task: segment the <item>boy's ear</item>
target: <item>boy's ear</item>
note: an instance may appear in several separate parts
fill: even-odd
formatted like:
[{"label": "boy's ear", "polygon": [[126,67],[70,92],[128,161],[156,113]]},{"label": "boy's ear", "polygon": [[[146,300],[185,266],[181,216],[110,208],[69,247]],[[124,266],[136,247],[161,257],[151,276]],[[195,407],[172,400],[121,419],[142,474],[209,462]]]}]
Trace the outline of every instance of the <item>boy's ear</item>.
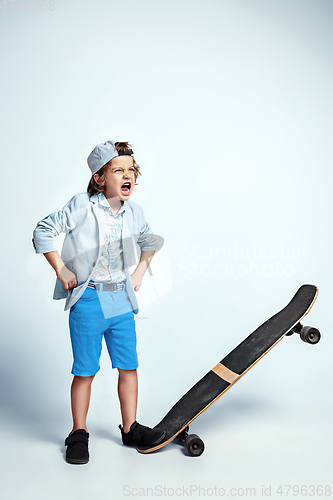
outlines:
[{"label": "boy's ear", "polygon": [[99,175],[97,173],[93,175],[93,177],[95,181],[98,185],[101,183],[101,179]]}]

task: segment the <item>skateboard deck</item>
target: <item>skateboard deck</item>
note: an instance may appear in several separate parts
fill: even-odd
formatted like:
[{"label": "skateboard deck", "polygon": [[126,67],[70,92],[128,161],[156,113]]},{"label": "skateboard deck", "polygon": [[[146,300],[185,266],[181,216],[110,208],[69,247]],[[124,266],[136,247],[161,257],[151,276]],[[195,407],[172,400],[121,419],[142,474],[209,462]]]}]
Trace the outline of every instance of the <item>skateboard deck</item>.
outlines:
[{"label": "skateboard deck", "polygon": [[299,323],[304,316],[308,314],[316,299],[318,292],[317,287],[312,285],[302,285],[287,306],[260,326],[216,365],[200,380],[176,403],[159,423],[155,426],[164,430],[166,434],[162,442],[152,447],[137,447],[138,452],[149,453],[157,450],[169,443],[178,435],[184,442],[185,447],[192,456],[199,456],[202,452],[204,447],[202,441],[195,435],[187,435],[188,426],[196,418],[207,409],[229,389],[285,336],[294,333],[299,333],[302,340],[315,345],[320,339],[320,332],[315,328],[303,326]]}]

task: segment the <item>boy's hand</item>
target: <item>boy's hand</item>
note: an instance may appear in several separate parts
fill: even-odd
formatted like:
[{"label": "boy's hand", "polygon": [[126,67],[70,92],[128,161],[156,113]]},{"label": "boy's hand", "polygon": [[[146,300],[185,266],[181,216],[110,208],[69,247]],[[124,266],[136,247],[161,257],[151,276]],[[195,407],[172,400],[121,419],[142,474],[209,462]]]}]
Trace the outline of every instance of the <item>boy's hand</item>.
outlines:
[{"label": "boy's hand", "polygon": [[78,284],[76,275],[67,268],[56,250],[51,252],[47,252],[43,254],[51,266],[52,266],[56,273],[57,277],[64,286],[65,289],[68,290],[75,288]]},{"label": "boy's hand", "polygon": [[64,286],[65,289],[68,290],[75,288],[78,284],[76,275],[72,272],[65,266],[63,266],[60,270],[60,271],[56,273],[58,278]]},{"label": "boy's hand", "polygon": [[138,265],[133,273],[130,277],[131,277],[132,284],[135,291],[139,291],[139,290],[141,286],[143,277],[152,259],[155,252],[154,250],[150,251],[142,251],[141,254],[140,261]]},{"label": "boy's hand", "polygon": [[142,278],[144,278],[137,273],[135,272],[130,276],[131,278],[132,285],[135,291],[139,291],[140,288],[142,283]]}]

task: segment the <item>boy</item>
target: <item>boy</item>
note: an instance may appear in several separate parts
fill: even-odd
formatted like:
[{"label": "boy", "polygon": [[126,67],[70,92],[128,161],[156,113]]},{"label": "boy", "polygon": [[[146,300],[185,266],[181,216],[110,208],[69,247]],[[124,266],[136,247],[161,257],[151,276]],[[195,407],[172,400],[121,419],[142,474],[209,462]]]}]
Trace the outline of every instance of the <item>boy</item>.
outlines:
[{"label": "boy", "polygon": [[[128,446],[157,444],[164,439],[164,431],[143,426],[136,421],[138,387],[137,382],[137,367],[136,338],[134,314],[138,312],[138,304],[134,293],[140,289],[143,277],[156,250],[160,249],[162,239],[154,235],[139,205],[129,201],[137,178],[141,174],[133,156],[133,151],[128,143],[108,141],[96,146],[87,159],[92,175],[86,193],[75,195],[61,211],[53,213],[38,223],[33,236],[33,242],[37,253],[43,253],[56,273],[57,279],[53,299],[66,298],[65,310],[70,309],[69,323],[74,362],[72,372],[74,376],[71,388],[71,405],[73,420],[73,428],[65,441],[67,462],[77,464],[88,463],[89,457],[86,418],[89,406],[92,380],[100,368],[99,361],[104,336],[113,367],[119,371],[118,389],[123,425],[120,429],[123,443]],[[60,232],[66,232],[61,258],[56,250],[55,239]],[[140,260],[133,273],[129,274],[129,268],[135,264],[135,251],[138,245],[141,251]]]}]

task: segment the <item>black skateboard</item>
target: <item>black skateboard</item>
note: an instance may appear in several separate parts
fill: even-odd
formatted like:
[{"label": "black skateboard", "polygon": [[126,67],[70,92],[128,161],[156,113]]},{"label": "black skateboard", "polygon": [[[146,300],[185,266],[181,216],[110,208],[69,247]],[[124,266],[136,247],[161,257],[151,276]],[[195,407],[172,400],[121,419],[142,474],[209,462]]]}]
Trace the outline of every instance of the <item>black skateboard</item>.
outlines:
[{"label": "black skateboard", "polygon": [[298,333],[303,341],[315,345],[320,339],[320,332],[315,328],[301,325],[300,321],[309,312],[317,297],[318,291],[317,287],[312,285],[302,285],[287,306],[264,323],[251,334],[224,358],[200,380],[179,400],[156,426],[164,430],[166,434],[162,442],[152,447],[136,447],[140,453],[149,453],[157,450],[169,443],[177,436],[184,441],[184,445],[189,454],[193,456],[200,456],[204,449],[204,443],[197,435],[188,433],[190,423],[197,417],[206,410],[231,387],[270,350],[285,336]]}]

